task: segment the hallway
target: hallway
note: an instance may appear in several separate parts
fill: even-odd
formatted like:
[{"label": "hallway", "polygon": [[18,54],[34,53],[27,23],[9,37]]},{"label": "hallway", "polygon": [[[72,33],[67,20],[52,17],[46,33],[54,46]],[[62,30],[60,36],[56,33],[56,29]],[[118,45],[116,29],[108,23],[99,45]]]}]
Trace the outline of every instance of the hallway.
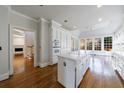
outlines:
[{"label": "hallway", "polygon": [[27,72],[25,71],[30,70],[30,66],[32,68],[34,63],[33,63],[32,59],[33,61],[33,59],[24,58],[24,55],[22,54],[18,55],[15,55],[14,58],[13,66],[14,70],[14,74],[18,74],[23,72]]},{"label": "hallway", "polygon": [[[20,87],[27,88],[33,88],[37,87],[42,88],[62,88],[62,87],[57,81],[57,65],[49,66],[48,66],[44,68],[35,68],[31,65],[33,65],[33,62],[29,62],[25,60],[24,64],[22,64],[26,67],[19,70],[18,71],[19,73],[12,76],[11,77],[10,79],[6,80],[0,82],[0,87],[5,87],[12,88],[10,87],[18,88],[22,88]],[[116,74],[108,63],[103,60],[104,59],[100,57],[100,58],[95,59],[94,62],[91,62],[90,67],[87,72],[82,81],[79,87],[82,88],[86,87],[87,88],[106,88],[104,87],[111,88],[119,88],[124,87],[122,83]],[[20,56],[19,58],[18,56],[16,60],[20,60]]]}]

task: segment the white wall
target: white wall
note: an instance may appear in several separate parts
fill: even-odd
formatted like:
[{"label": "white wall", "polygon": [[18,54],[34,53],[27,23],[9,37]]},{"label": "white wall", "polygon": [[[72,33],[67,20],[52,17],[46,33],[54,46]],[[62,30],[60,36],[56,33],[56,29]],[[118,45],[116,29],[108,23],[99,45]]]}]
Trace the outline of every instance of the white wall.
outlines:
[{"label": "white wall", "polygon": [[[38,25],[38,21],[31,18],[25,15],[15,11],[11,10],[10,9],[10,14],[9,18],[10,20],[9,25],[10,23],[12,27],[22,28],[20,29],[24,30],[31,31],[33,32],[37,32],[35,33],[37,38]],[[37,56],[39,51],[37,46],[38,44],[37,39],[36,42],[36,49],[37,53],[36,56]],[[38,62],[38,56],[36,59],[36,62]],[[39,65],[37,64],[39,63],[35,63],[35,66]]]},{"label": "white wall", "polygon": [[25,31],[25,44],[30,45],[34,45],[34,33],[32,32],[27,31],[26,33]]},{"label": "white wall", "polygon": [[13,43],[14,47],[16,45],[24,45],[25,39],[24,37],[13,37]]},{"label": "white wall", "polygon": [[24,52],[25,56],[29,56],[27,55],[32,56],[31,51],[33,52],[34,54],[34,47],[32,49],[32,51],[31,48],[27,47],[27,46],[34,46],[34,45],[35,36],[33,35],[36,35],[32,32],[27,31],[26,33],[25,31],[25,43],[24,41],[25,45],[25,52],[24,50],[25,54]]},{"label": "white wall", "polygon": [[11,9],[10,16],[10,24],[14,26],[21,27],[29,29],[31,29],[31,31],[36,31],[37,29],[37,22],[30,19],[24,16],[22,15],[24,14],[21,14],[12,10]]},{"label": "white wall", "polygon": [[5,79],[9,77],[9,69],[11,69],[9,65],[10,65],[9,58],[10,60],[9,52],[10,52],[9,48],[10,50],[10,45],[9,47],[10,42],[8,41],[10,41],[10,37],[9,32],[10,34],[9,30],[10,32],[9,28],[9,24],[12,24],[10,25],[24,28],[29,29],[32,31],[37,31],[37,22],[29,19],[17,13],[17,14],[12,12],[12,11],[9,6],[0,6],[0,46],[2,46],[2,51],[0,51],[0,81]]},{"label": "white wall", "polygon": [[4,6],[0,6],[0,46],[2,46],[2,51],[0,51],[0,81],[4,79],[8,78],[9,72],[9,62],[8,49],[9,51],[8,46],[9,48],[8,42],[9,44],[8,40],[9,36],[7,35],[9,34],[8,31],[8,27],[9,17],[9,13],[8,8]]}]

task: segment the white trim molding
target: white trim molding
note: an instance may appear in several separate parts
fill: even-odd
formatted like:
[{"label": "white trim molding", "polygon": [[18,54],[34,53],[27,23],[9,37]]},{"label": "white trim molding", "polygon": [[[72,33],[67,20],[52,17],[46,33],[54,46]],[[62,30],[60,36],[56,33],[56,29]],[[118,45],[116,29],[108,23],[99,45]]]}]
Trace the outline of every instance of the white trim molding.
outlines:
[{"label": "white trim molding", "polygon": [[37,22],[39,21],[35,19],[26,15],[16,11],[11,9],[11,12],[18,15],[26,18],[35,22]]},{"label": "white trim molding", "polygon": [[63,26],[59,23],[53,20],[51,20],[52,26],[59,27]]},{"label": "white trim molding", "polygon": [[51,23],[49,21],[43,18],[41,18],[39,19],[47,23]]},{"label": "white trim molding", "polygon": [[4,80],[9,78],[9,72],[8,72],[4,74],[0,74],[0,81]]}]

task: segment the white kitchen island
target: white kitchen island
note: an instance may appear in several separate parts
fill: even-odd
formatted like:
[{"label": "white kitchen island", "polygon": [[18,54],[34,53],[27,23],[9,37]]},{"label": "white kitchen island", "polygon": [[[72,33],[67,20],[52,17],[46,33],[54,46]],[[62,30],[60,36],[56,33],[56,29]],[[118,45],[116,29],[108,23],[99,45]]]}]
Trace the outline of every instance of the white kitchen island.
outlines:
[{"label": "white kitchen island", "polygon": [[58,56],[59,61],[58,62],[58,82],[64,86],[64,87],[69,88],[74,88],[78,87],[89,66],[90,60],[90,56],[86,54],[80,54],[82,55],[74,54],[64,54],[66,55],[62,55]]}]

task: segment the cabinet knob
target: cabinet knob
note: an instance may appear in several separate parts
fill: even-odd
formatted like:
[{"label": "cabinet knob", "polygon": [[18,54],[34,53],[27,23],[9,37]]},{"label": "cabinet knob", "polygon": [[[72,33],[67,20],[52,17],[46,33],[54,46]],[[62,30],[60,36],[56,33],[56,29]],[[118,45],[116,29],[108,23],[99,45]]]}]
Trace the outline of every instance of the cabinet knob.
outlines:
[{"label": "cabinet knob", "polygon": [[66,62],[63,62],[63,66],[66,66]]}]

